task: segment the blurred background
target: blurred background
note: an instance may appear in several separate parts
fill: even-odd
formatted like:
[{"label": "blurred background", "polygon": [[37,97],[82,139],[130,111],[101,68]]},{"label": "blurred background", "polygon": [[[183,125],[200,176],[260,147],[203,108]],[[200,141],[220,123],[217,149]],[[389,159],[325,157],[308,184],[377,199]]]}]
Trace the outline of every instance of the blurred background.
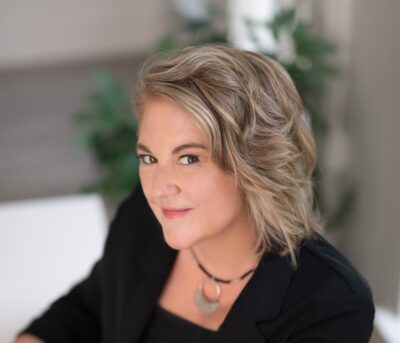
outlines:
[{"label": "blurred background", "polygon": [[400,170],[399,137],[400,118],[398,111],[400,68],[399,20],[400,2],[396,0],[297,0],[150,0],[144,1],[112,0],[37,0],[33,2],[17,0],[0,0],[0,272],[4,281],[0,284],[0,322],[5,325],[0,330],[0,340],[6,342],[23,325],[70,285],[83,277],[100,254],[108,225],[118,204],[138,184],[137,163],[134,155],[135,125],[130,108],[130,96],[134,89],[138,70],[146,57],[158,52],[205,42],[224,42],[272,56],[284,65],[292,76],[302,96],[306,110],[305,115],[314,132],[318,144],[319,162],[314,174],[316,205],[328,220],[326,236],[365,276],[372,288],[377,308],[372,342],[400,342],[400,208],[398,199]]}]

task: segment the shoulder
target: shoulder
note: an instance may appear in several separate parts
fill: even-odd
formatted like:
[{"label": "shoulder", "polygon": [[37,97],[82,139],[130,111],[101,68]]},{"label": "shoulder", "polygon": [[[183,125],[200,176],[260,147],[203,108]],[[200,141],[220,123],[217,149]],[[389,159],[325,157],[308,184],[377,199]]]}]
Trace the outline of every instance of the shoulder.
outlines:
[{"label": "shoulder", "polygon": [[[366,331],[370,329],[375,313],[373,297],[370,285],[366,279],[349,260],[346,256],[330,243],[322,235],[318,235],[314,238],[303,241],[298,257],[298,268],[292,272],[292,277],[285,296],[285,300],[281,309],[283,317],[288,316],[292,317],[294,313],[302,318],[302,324],[298,323],[302,327],[326,320],[334,326],[339,322],[343,321],[344,325],[351,324],[357,321],[362,324]],[[360,332],[364,331],[360,327]]]},{"label": "shoulder", "polygon": [[294,274],[294,283],[308,285],[309,289],[312,289],[316,297],[320,297],[320,300],[327,299],[331,299],[333,295],[341,296],[352,295],[352,294],[360,296],[371,302],[373,298],[371,288],[366,279],[349,260],[346,256],[330,243],[322,236],[322,235],[318,235],[313,238],[305,240],[302,245],[299,256],[299,268]]},{"label": "shoulder", "polygon": [[[342,253],[322,236],[318,235],[314,238],[303,241],[298,257],[298,270],[292,270],[291,277],[279,314],[276,332],[290,336],[293,341],[306,342],[317,340],[325,341],[328,336],[332,342],[367,342],[372,332],[375,310],[371,288],[366,279]],[[263,329],[269,331],[269,324],[265,322]]]}]

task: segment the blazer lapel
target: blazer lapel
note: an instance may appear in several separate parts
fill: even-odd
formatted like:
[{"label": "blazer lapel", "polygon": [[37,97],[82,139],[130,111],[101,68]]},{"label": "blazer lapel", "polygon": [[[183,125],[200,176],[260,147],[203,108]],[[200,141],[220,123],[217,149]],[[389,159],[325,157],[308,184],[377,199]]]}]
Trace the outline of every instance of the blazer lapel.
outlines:
[{"label": "blazer lapel", "polygon": [[258,323],[265,323],[273,320],[278,317],[283,301],[293,275],[293,270],[290,265],[288,259],[272,253],[267,253],[263,257],[251,278],[236,300],[224,322],[220,329],[220,336],[217,338],[228,342],[241,342],[245,341],[255,343],[263,343],[268,342],[268,333],[264,328],[262,333],[258,328]]},{"label": "blazer lapel", "polygon": [[[131,343],[138,342],[147,324],[171,269],[178,251],[171,248],[164,242],[162,235],[156,239],[146,246],[142,247],[144,251],[139,262],[132,263],[132,269],[125,273],[125,281],[121,283],[122,292],[124,301],[119,310],[119,327],[116,341],[119,343]],[[135,274],[135,280],[131,274]]]},{"label": "blazer lapel", "polygon": [[[286,293],[293,275],[293,271],[287,258],[271,253],[267,253],[263,257],[250,279],[236,300],[224,322],[219,329],[218,341],[264,343],[269,341],[265,338],[266,332],[261,333],[256,323],[271,321],[278,316]],[[141,259],[131,271],[125,275],[126,279],[121,284],[121,292],[124,296],[124,301],[121,305],[120,311],[117,317],[120,326],[117,335],[117,343],[131,343],[138,342],[148,322],[177,255],[177,251],[171,248],[165,243],[161,233],[146,247]],[[134,280],[129,280],[133,272],[136,276]]]}]

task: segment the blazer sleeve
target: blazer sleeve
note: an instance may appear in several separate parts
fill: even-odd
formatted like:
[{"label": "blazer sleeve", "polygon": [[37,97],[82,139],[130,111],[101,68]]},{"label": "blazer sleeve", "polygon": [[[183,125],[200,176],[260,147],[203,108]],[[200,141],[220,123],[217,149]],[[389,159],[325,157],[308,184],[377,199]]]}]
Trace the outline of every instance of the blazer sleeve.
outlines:
[{"label": "blazer sleeve", "polygon": [[18,336],[24,333],[29,333],[41,339],[47,343],[56,343],[89,342],[101,342],[101,332],[99,315],[100,311],[100,301],[99,283],[102,266],[102,260],[99,260],[94,266],[86,279],[77,284],[65,295],[54,301],[46,311],[39,317],[35,319],[24,329],[18,333]]},{"label": "blazer sleeve", "polygon": [[40,316],[36,318],[24,329],[17,333],[17,337],[24,333],[29,333],[41,339],[47,343],[96,343],[100,342],[102,337],[101,320],[102,288],[101,285],[103,279],[105,260],[110,252],[113,239],[118,233],[119,222],[122,214],[130,204],[131,199],[133,196],[124,201],[117,211],[116,215],[112,221],[102,257],[95,263],[87,277],[73,287],[64,295],[54,301]]},{"label": "blazer sleeve", "polygon": [[287,343],[307,343],[311,342],[318,343],[368,343],[372,333],[375,314],[375,308],[371,299],[358,294],[348,295],[319,305],[310,314],[306,315],[300,329],[297,330],[288,338]]}]

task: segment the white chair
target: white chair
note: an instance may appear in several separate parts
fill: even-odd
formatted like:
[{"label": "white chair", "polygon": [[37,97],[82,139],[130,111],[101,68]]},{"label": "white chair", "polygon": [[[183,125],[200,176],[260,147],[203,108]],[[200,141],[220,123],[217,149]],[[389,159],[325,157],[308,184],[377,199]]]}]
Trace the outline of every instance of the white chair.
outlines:
[{"label": "white chair", "polygon": [[0,342],[10,342],[15,338],[15,334],[25,326],[34,317],[38,315],[54,300],[67,291],[74,284],[88,274],[93,264],[101,255],[108,225],[104,206],[101,197],[95,194],[49,198],[5,203],[0,203],[0,337]]},{"label": "white chair", "polygon": [[375,326],[386,343],[400,343],[400,315],[397,315],[390,311],[381,307],[376,306],[376,311],[374,323]]}]

